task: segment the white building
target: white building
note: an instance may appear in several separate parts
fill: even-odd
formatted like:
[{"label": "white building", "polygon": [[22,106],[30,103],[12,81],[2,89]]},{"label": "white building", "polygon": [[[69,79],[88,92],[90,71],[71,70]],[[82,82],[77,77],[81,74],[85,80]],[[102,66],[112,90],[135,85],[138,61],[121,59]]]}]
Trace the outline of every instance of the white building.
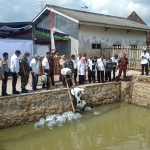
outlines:
[{"label": "white building", "polygon": [[56,31],[69,35],[69,40],[64,42],[57,42],[56,45],[56,49],[62,54],[68,55],[73,54],[75,49],[78,50],[78,53],[82,53],[86,52],[88,54],[98,55],[100,54],[100,50],[102,47],[121,46],[145,46],[146,44],[146,35],[147,31],[150,31],[150,27],[124,18],[112,16],[105,15],[94,13],[76,10],[65,8],[54,6],[46,5],[46,6],[43,10],[38,16],[34,18],[33,23],[36,26],[41,27],[46,29],[50,29],[50,12],[51,6],[54,10],[53,12],[53,16],[55,31]]}]

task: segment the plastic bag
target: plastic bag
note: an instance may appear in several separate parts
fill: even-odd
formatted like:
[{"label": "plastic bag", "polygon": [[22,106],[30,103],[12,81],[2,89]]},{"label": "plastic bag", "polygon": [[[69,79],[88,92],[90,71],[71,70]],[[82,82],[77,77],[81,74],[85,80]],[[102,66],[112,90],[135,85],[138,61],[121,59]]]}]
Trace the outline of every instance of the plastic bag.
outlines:
[{"label": "plastic bag", "polygon": [[86,104],[85,100],[83,100],[83,101],[77,104],[76,106],[78,109],[82,109]]},{"label": "plastic bag", "polygon": [[44,122],[38,122],[34,124],[34,127],[37,128],[42,128],[44,126]]},{"label": "plastic bag", "polygon": [[57,116],[56,123],[58,126],[63,126],[61,125],[65,123],[65,122],[63,118],[64,117],[59,116],[58,118]]},{"label": "plastic bag", "polygon": [[46,121],[44,118],[43,118],[42,118],[38,121],[44,123],[45,125]]},{"label": "plastic bag", "polygon": [[81,119],[82,117],[83,116],[79,113],[77,113],[74,115],[78,118],[76,119]]},{"label": "plastic bag", "polygon": [[90,107],[86,107],[85,106],[84,111],[91,111],[91,108]]},{"label": "plastic bag", "polygon": [[41,78],[41,82],[43,83],[47,83],[47,76],[46,75],[42,75]]}]

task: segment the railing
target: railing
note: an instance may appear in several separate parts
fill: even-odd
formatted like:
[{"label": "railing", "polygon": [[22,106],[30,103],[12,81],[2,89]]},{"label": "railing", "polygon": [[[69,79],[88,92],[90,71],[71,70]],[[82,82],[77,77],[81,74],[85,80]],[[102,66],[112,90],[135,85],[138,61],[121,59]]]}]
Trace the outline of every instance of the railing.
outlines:
[{"label": "railing", "polygon": [[120,46],[116,46],[108,48],[103,48],[102,50],[102,54],[104,54],[106,58],[107,59],[112,57],[113,56],[115,55],[113,54],[118,54],[119,58],[124,54],[122,53],[126,53],[127,55],[127,57],[129,61],[129,68],[134,69],[141,69],[141,59],[140,57],[142,52],[144,48],[146,48],[148,53],[150,53],[150,47],[143,46],[131,47],[133,46],[122,47],[124,46],[118,47]]}]

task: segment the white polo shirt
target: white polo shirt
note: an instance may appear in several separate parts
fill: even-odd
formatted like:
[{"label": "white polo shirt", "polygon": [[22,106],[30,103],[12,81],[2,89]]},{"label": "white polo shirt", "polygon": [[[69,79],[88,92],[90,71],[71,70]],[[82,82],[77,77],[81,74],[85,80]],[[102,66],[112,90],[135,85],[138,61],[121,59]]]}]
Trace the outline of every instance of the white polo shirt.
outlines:
[{"label": "white polo shirt", "polygon": [[[141,55],[141,64],[147,64],[148,62],[149,57],[150,59],[149,53],[146,52],[144,55],[144,51]],[[146,58],[142,58],[142,56],[144,57]]]},{"label": "white polo shirt", "polygon": [[32,68],[32,71],[30,72],[38,74],[39,72],[39,64],[37,60],[34,59],[36,58],[33,58],[30,63],[30,67]]},{"label": "white polo shirt", "polygon": [[61,74],[64,75],[69,75],[71,70],[72,69],[67,68],[63,68],[62,70],[61,68]]},{"label": "white polo shirt", "polygon": [[97,60],[97,66],[99,71],[104,71],[105,67],[105,62],[102,62],[104,61],[100,58],[98,59]]},{"label": "white polo shirt", "polygon": [[71,94],[75,96],[78,102],[79,100],[80,102],[80,99],[82,95],[80,91],[80,88],[76,87],[77,88],[73,88],[71,91]]},{"label": "white polo shirt", "polygon": [[42,67],[44,67],[44,68],[49,70],[50,68],[50,67],[47,57],[46,59],[46,55],[42,61]]},{"label": "white polo shirt", "polygon": [[93,60],[89,59],[87,61],[87,66],[90,67],[91,72],[92,70],[92,61]]},{"label": "white polo shirt", "polygon": [[13,73],[18,73],[19,71],[19,57],[15,56],[17,55],[16,54],[12,55],[10,63],[10,71]]},{"label": "white polo shirt", "polygon": [[77,69],[77,58],[76,58],[71,61],[73,61],[74,69]]}]

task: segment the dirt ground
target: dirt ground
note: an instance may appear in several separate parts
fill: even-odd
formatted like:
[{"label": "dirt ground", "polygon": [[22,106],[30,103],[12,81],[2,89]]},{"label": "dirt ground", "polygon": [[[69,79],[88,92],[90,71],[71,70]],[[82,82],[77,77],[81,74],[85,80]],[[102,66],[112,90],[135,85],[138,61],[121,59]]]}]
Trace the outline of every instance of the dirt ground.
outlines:
[{"label": "dirt ground", "polygon": [[[7,88],[7,92],[8,94],[12,94],[12,79],[10,76],[8,81]],[[32,89],[32,83],[31,74],[29,80],[27,87],[25,88],[28,89],[30,93],[34,92]],[[142,72],[131,70],[130,69],[127,73],[127,76],[134,75],[138,75]],[[21,80],[19,76],[17,83],[17,86],[16,87],[18,91],[21,91],[21,84],[20,80]],[[55,84],[57,85],[61,85],[61,82],[58,81],[59,77],[58,75],[55,75],[54,80],[55,80]],[[42,83],[39,81],[41,81],[41,77],[39,75],[39,80],[37,88],[41,90],[40,91],[44,90],[40,87],[42,87]],[[0,81],[0,96],[1,94],[1,79]],[[55,87],[51,87],[51,89],[57,89]],[[116,76],[118,73],[117,71]],[[87,78],[89,77],[87,76],[86,76]]]}]

